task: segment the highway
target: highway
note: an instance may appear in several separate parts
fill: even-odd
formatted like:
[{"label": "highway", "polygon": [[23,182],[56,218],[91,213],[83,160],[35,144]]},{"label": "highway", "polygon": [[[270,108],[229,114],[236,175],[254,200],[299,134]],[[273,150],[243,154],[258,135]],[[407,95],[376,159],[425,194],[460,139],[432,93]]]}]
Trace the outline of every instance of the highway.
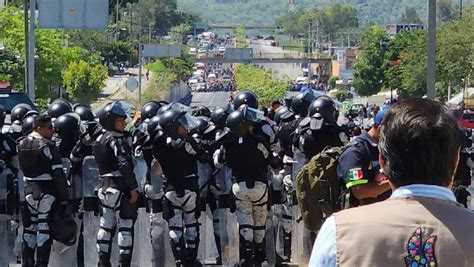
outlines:
[{"label": "highway", "polygon": [[212,111],[215,107],[223,107],[227,105],[231,92],[203,92],[201,93],[194,93],[192,101],[191,106],[195,106],[202,105],[209,107]]},{"label": "highway", "polygon": [[[272,63],[270,64],[260,64],[263,66],[274,71],[275,75],[279,75],[281,77],[287,76],[294,81],[297,77],[302,75],[301,69],[299,64],[276,63]],[[252,40],[250,45],[253,50],[253,54],[255,55],[260,53],[265,54],[276,54],[291,53],[287,50],[284,50],[280,47],[276,47],[270,46],[268,41],[262,41]],[[298,54],[298,51],[293,53]]]}]

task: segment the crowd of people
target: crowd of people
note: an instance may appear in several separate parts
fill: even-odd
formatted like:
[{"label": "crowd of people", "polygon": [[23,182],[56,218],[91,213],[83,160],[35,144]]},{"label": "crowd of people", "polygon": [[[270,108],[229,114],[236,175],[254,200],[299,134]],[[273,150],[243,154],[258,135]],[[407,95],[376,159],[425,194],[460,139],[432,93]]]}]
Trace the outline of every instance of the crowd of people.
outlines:
[{"label": "crowd of people", "polygon": [[[7,133],[0,135],[3,141],[1,157],[8,172],[8,204],[3,213],[20,215],[22,251],[18,257],[24,266],[48,266],[53,240],[69,246],[78,244],[76,262],[77,266],[88,266],[85,244],[92,234],[96,241],[98,266],[116,265],[112,256],[113,236],[118,232],[119,266],[131,266],[134,246],[139,243],[133,233],[139,209],[146,208],[149,213],[149,228],[155,266],[166,254],[162,241],[167,229],[175,266],[202,266],[198,254],[202,241],[201,215],[208,207],[212,214],[212,238],[217,250],[216,265],[231,264],[230,250],[239,250],[238,266],[261,266],[264,262],[284,266],[301,260],[302,251],[294,251],[301,244],[313,246],[309,266],[441,266],[445,265],[468,266],[474,261],[471,251],[473,239],[466,225],[473,217],[456,199],[467,206],[466,190],[457,190],[454,195],[449,187],[466,188],[467,158],[458,154],[471,146],[470,135],[461,131],[452,116],[437,102],[421,99],[411,99],[387,106],[374,114],[374,122],[369,128],[356,130],[338,124],[339,112],[333,100],[326,96],[316,97],[310,89],[284,101],[275,100],[266,110],[262,108],[256,95],[249,91],[241,91],[225,106],[211,110],[203,106],[193,108],[177,103],[150,101],[143,106],[139,115],[132,122],[119,101],[110,102],[95,114],[85,105],[73,104],[61,99],[52,102],[45,113],[40,113],[21,103],[11,111],[12,124]],[[319,173],[338,181],[339,188],[329,190],[340,195],[319,198],[311,208],[302,204],[309,198],[319,197],[296,193],[302,190],[313,190],[314,184],[301,183],[301,169],[325,170]],[[336,164],[326,162],[324,167],[317,165],[323,157],[334,153],[332,149],[341,149]],[[299,216],[303,217],[307,235],[295,235],[295,229],[300,223]],[[228,231],[235,228],[238,247],[230,248],[232,236]],[[96,232],[85,225],[99,224]],[[236,217],[237,223],[228,227],[232,216]],[[322,208],[318,214],[307,214],[316,208]],[[333,174],[328,171],[329,166],[335,166]],[[0,110],[0,117],[5,118],[5,110]],[[269,217],[272,222],[269,236]]]}]

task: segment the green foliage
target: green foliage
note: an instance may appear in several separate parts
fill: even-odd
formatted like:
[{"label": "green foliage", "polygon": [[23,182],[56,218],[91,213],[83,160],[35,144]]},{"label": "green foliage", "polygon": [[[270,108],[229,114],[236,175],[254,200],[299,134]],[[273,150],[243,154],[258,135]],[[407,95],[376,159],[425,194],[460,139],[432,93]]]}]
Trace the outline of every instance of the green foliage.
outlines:
[{"label": "green foliage", "polygon": [[248,45],[246,41],[247,36],[246,35],[246,31],[244,27],[239,27],[234,30],[234,33],[236,45],[237,48],[244,48],[248,47]]},{"label": "green foliage", "polygon": [[[289,9],[288,1],[284,0],[277,1],[271,0],[226,1],[229,3],[219,3],[215,0],[177,0],[179,9],[189,12],[195,12],[200,14],[204,20],[212,24],[217,23],[236,23],[249,25],[256,24],[273,24],[280,17],[287,13]],[[378,24],[400,23],[406,6],[413,6],[424,22],[426,22],[427,0],[321,0],[297,0],[295,10],[309,10],[313,8],[323,9],[334,4],[348,4],[357,6],[359,21],[369,24],[373,23]],[[474,0],[462,0],[465,7],[474,4]],[[453,5],[451,11],[458,8],[459,0],[451,1]]]},{"label": "green foliage", "polygon": [[348,90],[339,90],[337,91],[335,96],[337,100],[341,101],[341,102],[345,100],[346,97],[349,92]]},{"label": "green foliage", "polygon": [[[421,96],[425,94],[426,90],[427,58],[426,52],[427,40],[426,31],[421,30],[399,33],[389,41],[385,49],[381,49],[380,41],[385,38],[382,33],[370,32],[364,38],[361,44],[362,53],[354,65],[356,70],[354,85],[361,95],[370,95],[382,90],[396,89],[400,95]],[[469,10],[465,10],[463,18],[438,27],[437,32],[437,81],[436,86],[437,94],[442,100],[447,94],[447,87],[460,88],[464,87],[464,81],[474,72],[474,32],[471,27],[474,23],[474,7]]]},{"label": "green foliage", "polygon": [[322,36],[326,36],[331,40],[337,39],[340,34],[346,32],[351,32],[347,29],[358,27],[358,22],[357,11],[354,7],[350,5],[337,4],[321,10],[317,9],[308,10],[304,11],[300,10],[295,12],[290,12],[284,15],[277,20],[277,25],[283,27],[284,32],[294,37],[299,36],[307,36],[310,22],[312,25],[312,32],[313,36],[318,33]]},{"label": "green foliage", "polygon": [[366,96],[376,94],[381,90],[385,83],[385,71],[387,68],[387,62],[384,57],[385,49],[382,44],[384,40],[388,40],[388,37],[383,27],[378,26],[374,26],[367,29],[363,36],[360,46],[361,51],[361,55],[354,63],[355,74],[354,77],[353,84],[359,95]]},{"label": "green foliage", "polygon": [[415,8],[416,7],[411,6],[409,7],[405,7],[405,9],[400,21],[401,23],[410,24],[421,24],[422,22]]},{"label": "green foliage", "polygon": [[332,87],[330,88],[335,88],[336,86],[336,82],[339,78],[335,76],[333,76],[329,78],[328,81],[328,85]]},{"label": "green foliage", "polygon": [[271,73],[265,70],[255,67],[251,65],[242,64],[238,64],[235,68],[234,74],[237,85],[238,90],[249,90],[254,92],[259,98],[259,103],[264,106],[268,106],[272,100],[279,99],[283,98],[287,93],[287,82],[274,80],[273,81]]},{"label": "green foliage", "polygon": [[66,92],[68,93],[71,98],[80,102],[88,104],[92,101],[97,99],[104,86],[104,82],[107,77],[107,68],[101,65],[92,65],[82,60],[75,62],[71,62],[66,69],[62,71],[63,84]]}]

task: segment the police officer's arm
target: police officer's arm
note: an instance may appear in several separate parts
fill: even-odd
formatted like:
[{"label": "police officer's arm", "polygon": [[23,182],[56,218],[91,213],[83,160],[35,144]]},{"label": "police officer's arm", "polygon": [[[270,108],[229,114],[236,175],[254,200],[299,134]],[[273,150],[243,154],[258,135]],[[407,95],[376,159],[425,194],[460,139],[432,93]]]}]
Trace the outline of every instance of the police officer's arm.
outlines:
[{"label": "police officer's arm", "polygon": [[120,140],[115,140],[109,143],[114,152],[117,160],[119,170],[122,176],[123,181],[126,188],[129,192],[136,190],[138,186],[133,170],[133,166],[132,155],[127,153],[122,144]]},{"label": "police officer's arm", "polygon": [[65,174],[63,170],[63,166],[58,148],[52,143],[42,148],[43,152],[46,157],[50,158],[51,166],[51,170],[50,174],[53,180],[53,182],[56,188],[57,194],[56,198],[61,202],[67,201],[69,198],[69,192],[67,180]]},{"label": "police officer's arm", "polygon": [[368,163],[365,161],[362,153],[356,149],[348,148],[340,157],[338,163],[338,176],[343,178],[347,189],[350,189],[353,196],[359,200],[370,198],[375,198],[389,190],[390,188],[388,181],[377,183],[373,182],[369,182],[369,178]]}]

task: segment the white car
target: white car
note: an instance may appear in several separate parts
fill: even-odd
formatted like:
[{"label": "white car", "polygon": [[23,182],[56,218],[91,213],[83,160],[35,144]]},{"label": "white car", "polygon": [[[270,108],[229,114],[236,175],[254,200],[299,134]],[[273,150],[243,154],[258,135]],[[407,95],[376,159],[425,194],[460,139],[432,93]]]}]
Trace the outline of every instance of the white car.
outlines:
[{"label": "white car", "polygon": [[189,54],[192,55],[196,55],[197,53],[197,48],[193,47],[191,49],[190,47]]},{"label": "white car", "polygon": [[189,85],[194,85],[198,83],[200,81],[197,79],[192,79],[188,80],[188,82]]},{"label": "white car", "polygon": [[225,53],[226,51],[226,47],[222,46],[221,45],[218,49],[218,52],[221,53]]},{"label": "white car", "polygon": [[308,82],[308,78],[306,77],[297,77],[295,81],[296,84],[307,84]]},{"label": "white car", "polygon": [[216,79],[217,78],[216,75],[217,74],[211,73],[208,75],[208,79]]},{"label": "white car", "polygon": [[205,54],[209,51],[208,50],[204,48],[200,48],[198,51],[199,54]]}]

